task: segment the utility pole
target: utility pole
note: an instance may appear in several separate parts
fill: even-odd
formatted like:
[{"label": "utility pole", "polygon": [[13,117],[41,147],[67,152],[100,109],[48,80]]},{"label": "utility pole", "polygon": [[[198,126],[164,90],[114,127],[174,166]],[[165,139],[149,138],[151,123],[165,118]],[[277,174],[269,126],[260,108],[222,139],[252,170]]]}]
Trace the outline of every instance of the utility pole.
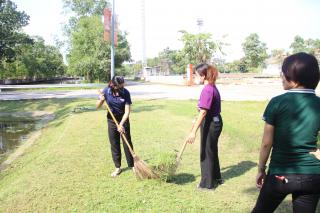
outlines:
[{"label": "utility pole", "polygon": [[143,77],[145,80],[147,73],[145,67],[147,67],[146,50],[146,40],[145,33],[146,35],[145,24],[145,0],[141,0],[141,16],[142,36],[142,61]]},{"label": "utility pole", "polygon": [[[203,30],[201,29],[203,25],[203,20],[200,18],[199,18],[196,20],[198,28],[198,34],[199,34],[198,36],[199,40],[198,39],[199,45],[201,41],[199,35],[203,32],[200,32]],[[200,50],[200,44],[199,46],[199,52],[201,57],[201,61],[198,62],[203,62],[203,57]]]},{"label": "utility pole", "polygon": [[115,29],[115,0],[112,1],[112,6],[111,23],[111,80],[115,74],[115,58],[114,60],[115,54],[115,48],[114,39],[115,35],[114,37]]},{"label": "utility pole", "polygon": [[198,32],[201,33],[201,28],[203,25],[203,20],[200,18],[197,19]]}]

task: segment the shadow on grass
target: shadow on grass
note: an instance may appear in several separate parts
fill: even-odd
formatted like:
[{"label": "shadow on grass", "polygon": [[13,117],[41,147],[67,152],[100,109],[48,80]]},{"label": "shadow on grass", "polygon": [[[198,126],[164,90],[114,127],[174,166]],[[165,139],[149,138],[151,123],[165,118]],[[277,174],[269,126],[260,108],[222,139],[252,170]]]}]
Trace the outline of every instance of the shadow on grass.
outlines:
[{"label": "shadow on grass", "polygon": [[178,185],[182,185],[192,182],[194,182],[196,178],[193,174],[184,173],[180,173],[180,174],[170,176],[167,181],[169,183],[173,183]]},{"label": "shadow on grass", "polygon": [[221,171],[222,178],[226,180],[227,181],[228,179],[232,179],[232,178],[240,176],[249,170],[257,165],[255,162],[249,161],[243,161],[239,163],[238,164],[222,168]]},{"label": "shadow on grass", "polygon": [[242,191],[249,194],[259,193],[259,189],[258,188],[254,186],[254,181],[252,184],[253,186]]},{"label": "shadow on grass", "polygon": [[[54,109],[55,118],[55,122],[53,123],[50,122],[49,126],[51,125],[55,126],[59,126],[60,125],[64,122],[66,118],[70,116],[74,109],[74,107],[81,107],[88,106],[88,102],[91,107],[91,100],[85,99],[86,100],[80,99],[56,99],[52,98],[54,99],[48,99],[26,100],[4,101],[3,101],[0,107],[0,111],[3,112],[11,112],[36,111],[43,111],[47,109],[48,107]],[[94,107],[95,102],[93,100],[92,105]]]},{"label": "shadow on grass", "polygon": [[141,112],[148,112],[153,111],[159,109],[160,109],[164,106],[160,105],[148,105],[142,106],[144,105],[137,105],[139,106],[135,106],[132,108],[132,112],[136,113]]}]

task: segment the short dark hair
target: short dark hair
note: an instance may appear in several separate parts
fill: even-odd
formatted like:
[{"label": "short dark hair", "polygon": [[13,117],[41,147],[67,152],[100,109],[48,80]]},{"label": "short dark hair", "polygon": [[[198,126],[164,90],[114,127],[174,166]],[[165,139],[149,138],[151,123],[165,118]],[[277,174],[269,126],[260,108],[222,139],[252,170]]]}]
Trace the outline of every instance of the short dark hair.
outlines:
[{"label": "short dark hair", "polygon": [[302,52],[300,52],[287,57],[284,61],[282,67],[282,72],[287,81],[291,81],[295,82],[304,87],[310,89],[315,89],[319,83],[320,77],[319,65],[317,60],[313,55]]},{"label": "short dark hair", "polygon": [[202,63],[198,65],[197,64],[196,69],[195,67],[197,73],[201,76],[205,76],[205,78],[210,84],[214,84],[215,83],[218,76],[218,71],[213,65],[209,65],[205,63]]},{"label": "short dark hair", "polygon": [[195,69],[199,74],[199,75],[203,75],[204,71],[205,73],[208,68],[208,64],[204,63],[200,63],[202,64],[198,64]]},{"label": "short dark hair", "polygon": [[109,86],[113,91],[117,88],[118,89],[120,85],[124,83],[124,80],[123,76],[113,76],[113,77],[109,83]]}]

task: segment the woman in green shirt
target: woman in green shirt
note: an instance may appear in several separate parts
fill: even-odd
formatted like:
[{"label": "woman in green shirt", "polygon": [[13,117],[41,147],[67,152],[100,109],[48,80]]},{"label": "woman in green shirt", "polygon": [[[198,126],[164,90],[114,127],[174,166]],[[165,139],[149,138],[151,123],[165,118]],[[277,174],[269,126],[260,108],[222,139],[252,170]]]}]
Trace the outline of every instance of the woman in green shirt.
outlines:
[{"label": "woman in green shirt", "polygon": [[[313,154],[317,147],[317,136],[320,129],[320,97],[316,97],[315,90],[320,80],[319,66],[315,57],[309,54],[303,53],[297,53],[286,58],[283,63],[281,75],[282,79],[283,87],[288,92],[279,96],[272,98],[265,110],[263,117],[265,124],[263,137],[260,151],[258,171],[256,182],[257,187],[261,188],[259,196],[255,206],[252,212],[273,212],[288,194],[292,195],[293,212],[315,213],[320,194],[320,160]],[[266,163],[272,150],[268,172],[266,173]]]}]

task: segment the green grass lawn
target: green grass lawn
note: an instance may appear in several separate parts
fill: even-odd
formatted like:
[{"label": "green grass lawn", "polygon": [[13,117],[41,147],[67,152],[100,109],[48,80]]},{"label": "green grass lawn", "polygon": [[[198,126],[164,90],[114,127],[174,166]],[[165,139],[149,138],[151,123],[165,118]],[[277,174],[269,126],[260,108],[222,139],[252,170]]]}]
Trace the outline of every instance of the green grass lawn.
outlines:
[{"label": "green grass lawn", "polygon": [[[95,100],[63,99],[50,100],[24,101],[13,101],[1,102],[0,111],[33,111],[37,110],[54,111],[58,117],[42,130],[42,135],[31,148],[11,165],[0,173],[0,212],[178,212],[249,212],[254,205],[258,194],[254,181],[257,169],[256,165],[261,138],[263,124],[261,118],[266,102],[223,102],[223,108],[224,129],[219,143],[220,161],[223,177],[227,182],[212,192],[197,191],[196,186],[200,180],[199,153],[199,137],[195,144],[187,146],[186,150],[182,157],[182,162],[175,176],[171,177],[169,182],[154,180],[138,181],[131,170],[125,170],[118,178],[111,178],[110,173],[114,170],[107,134],[107,126],[104,110],[75,113],[70,113],[75,106],[91,106],[95,104]],[[140,100],[135,100],[130,118],[133,142],[136,153],[150,165],[154,165],[155,159],[164,153],[171,153],[180,148],[191,127],[191,122],[196,113],[196,101]],[[277,212],[291,212],[290,200],[288,199],[282,203]],[[123,155],[123,167],[127,166]]]}]

